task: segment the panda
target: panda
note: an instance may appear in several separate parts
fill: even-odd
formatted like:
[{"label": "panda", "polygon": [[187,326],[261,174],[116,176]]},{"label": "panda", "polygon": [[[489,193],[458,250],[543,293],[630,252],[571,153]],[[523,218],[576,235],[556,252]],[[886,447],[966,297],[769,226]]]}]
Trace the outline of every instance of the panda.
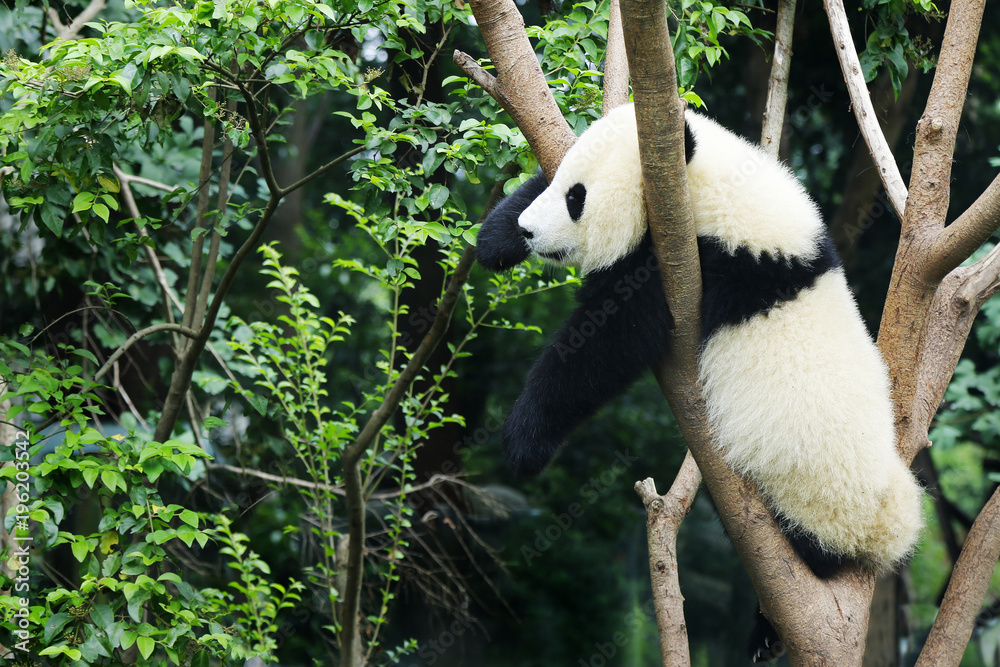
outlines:
[{"label": "panda", "polygon": [[[893,413],[887,369],[862,320],[817,207],[790,171],[774,158],[705,117],[689,110],[685,116],[687,174],[703,280],[701,374],[708,419],[727,463],[757,486],[794,546],[818,576],[829,577],[848,560],[881,572],[895,567],[912,552],[921,528],[921,488],[896,452]],[[579,266],[584,276],[576,295],[578,305],[529,372],[524,388],[506,418],[502,432],[507,460],[517,475],[535,474],[543,470],[570,432],[659,361],[667,347],[671,322],[647,225],[634,107],[622,105],[590,126],[567,153],[549,185],[537,174],[494,208],[485,218],[477,240],[477,259],[487,270],[504,271],[533,254],[556,266]]]}]

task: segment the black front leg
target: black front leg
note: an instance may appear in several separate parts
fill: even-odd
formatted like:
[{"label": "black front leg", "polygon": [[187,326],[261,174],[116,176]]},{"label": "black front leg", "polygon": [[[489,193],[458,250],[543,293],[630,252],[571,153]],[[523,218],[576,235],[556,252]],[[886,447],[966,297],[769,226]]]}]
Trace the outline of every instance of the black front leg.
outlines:
[{"label": "black front leg", "polygon": [[666,348],[670,320],[651,243],[647,236],[638,248],[611,268],[589,274],[577,294],[578,305],[530,371],[524,390],[511,409],[503,429],[506,456],[511,467],[519,475],[536,474],[544,468],[569,434],[602,406],[623,392],[648,368],[657,362]]}]

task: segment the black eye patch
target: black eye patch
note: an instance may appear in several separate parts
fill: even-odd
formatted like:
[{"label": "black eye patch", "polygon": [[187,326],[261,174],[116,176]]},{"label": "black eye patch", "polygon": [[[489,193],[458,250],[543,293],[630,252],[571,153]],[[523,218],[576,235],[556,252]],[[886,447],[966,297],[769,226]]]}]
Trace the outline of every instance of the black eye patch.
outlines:
[{"label": "black eye patch", "polygon": [[586,197],[586,187],[581,183],[577,183],[570,188],[566,195],[566,204],[568,213],[573,221],[578,221],[582,214]]}]

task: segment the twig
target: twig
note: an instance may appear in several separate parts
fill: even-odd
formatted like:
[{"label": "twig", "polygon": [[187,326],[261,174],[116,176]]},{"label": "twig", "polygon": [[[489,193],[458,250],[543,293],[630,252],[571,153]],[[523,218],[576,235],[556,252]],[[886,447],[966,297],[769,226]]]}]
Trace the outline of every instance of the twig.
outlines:
[{"label": "twig", "polygon": [[107,373],[115,363],[130,347],[143,338],[154,333],[161,331],[168,331],[180,333],[190,339],[196,338],[198,333],[191,328],[172,323],[158,323],[135,332],[120,346],[112,353],[104,364],[97,372],[94,377],[94,381],[97,381]]},{"label": "twig", "polygon": [[775,157],[779,155],[782,131],[784,124],[792,49],[796,0],[779,0],[772,65],[762,126],[761,145],[764,150]]},{"label": "twig", "polygon": [[864,79],[842,0],[824,0],[836,51],[850,96],[852,106],[860,129],[882,181],[889,199],[898,216],[902,220],[905,212],[907,196],[907,188],[901,177],[898,167],[878,122]]}]

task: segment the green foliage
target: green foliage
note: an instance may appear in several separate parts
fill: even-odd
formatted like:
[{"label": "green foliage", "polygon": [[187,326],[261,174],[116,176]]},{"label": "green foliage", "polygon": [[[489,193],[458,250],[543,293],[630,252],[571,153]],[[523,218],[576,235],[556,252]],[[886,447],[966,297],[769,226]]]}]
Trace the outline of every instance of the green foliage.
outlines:
[{"label": "green foliage", "polygon": [[[0,374],[10,382],[0,399],[14,402],[9,415],[24,409],[29,413],[62,415],[57,432],[43,432],[28,427],[24,457],[14,448],[0,449],[0,462],[16,462],[0,469],[0,480],[15,482],[22,505],[6,517],[6,528],[21,539],[31,537],[32,557],[59,552],[79,566],[75,573],[64,572],[62,582],[45,585],[37,578],[24,579],[20,594],[1,597],[0,642],[9,648],[23,641],[25,647],[54,665],[85,664],[119,665],[132,647],[146,664],[190,664],[211,660],[234,661],[267,654],[275,647],[275,616],[295,599],[301,584],[291,583],[288,589],[262,581],[256,571],[267,573],[267,566],[244,548],[245,537],[231,531],[224,516],[209,517],[163,499],[160,488],[204,474],[205,451],[194,445],[176,440],[158,444],[135,432],[108,436],[100,431],[94,415],[101,415],[99,386],[80,377],[80,369],[47,357],[32,356],[25,346],[0,341]],[[185,568],[175,555],[188,549],[206,549],[213,539],[225,546],[219,552],[241,578],[229,585],[239,594],[192,586],[183,576]],[[84,532],[72,531],[70,517],[85,505],[98,509],[94,521]],[[26,594],[31,603],[27,619],[30,632],[19,636],[19,597]],[[6,576],[1,588],[11,590],[13,582]],[[206,520],[218,523],[219,529],[205,529]],[[38,528],[28,533],[29,520]]]},{"label": "green foliage", "polygon": [[909,70],[908,63],[912,63],[926,72],[933,68],[936,60],[932,53],[930,41],[925,37],[911,36],[905,24],[909,14],[916,13],[940,19],[943,15],[931,0],[862,0],[862,8],[867,11],[872,28],[868,35],[864,51],[858,55],[866,82],[874,80],[882,66],[886,67],[897,96]]},{"label": "green foliage", "polygon": [[742,10],[729,8],[727,4],[710,0],[682,0],[670,4],[670,10],[678,24],[672,39],[680,95],[697,106],[703,106],[701,98],[693,91],[699,75],[703,70],[712,68],[724,58],[729,58],[729,54],[720,39],[725,36],[746,36],[758,44],[771,37],[771,32],[754,28],[746,14]]}]

